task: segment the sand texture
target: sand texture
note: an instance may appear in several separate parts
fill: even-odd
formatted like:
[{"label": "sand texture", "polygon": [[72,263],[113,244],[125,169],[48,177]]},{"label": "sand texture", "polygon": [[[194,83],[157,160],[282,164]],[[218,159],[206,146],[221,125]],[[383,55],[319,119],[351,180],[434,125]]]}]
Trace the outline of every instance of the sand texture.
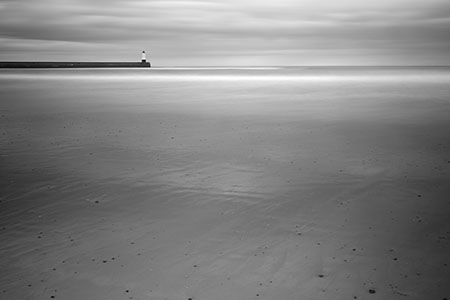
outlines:
[{"label": "sand texture", "polygon": [[386,80],[364,81],[271,81],[172,80],[96,78],[90,80],[55,78],[0,78],[0,138],[1,144],[0,201],[0,299],[215,300],[274,299],[284,300],[347,299],[450,299],[450,82]]}]

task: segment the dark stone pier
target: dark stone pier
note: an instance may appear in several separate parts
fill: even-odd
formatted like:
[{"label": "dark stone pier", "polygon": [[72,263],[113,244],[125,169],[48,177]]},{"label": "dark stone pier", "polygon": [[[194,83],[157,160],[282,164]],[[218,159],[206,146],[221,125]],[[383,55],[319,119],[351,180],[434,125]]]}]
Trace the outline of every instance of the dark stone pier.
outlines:
[{"label": "dark stone pier", "polygon": [[145,68],[151,67],[150,62],[143,61],[141,62],[18,62],[12,61],[10,62],[0,62],[0,68]]}]

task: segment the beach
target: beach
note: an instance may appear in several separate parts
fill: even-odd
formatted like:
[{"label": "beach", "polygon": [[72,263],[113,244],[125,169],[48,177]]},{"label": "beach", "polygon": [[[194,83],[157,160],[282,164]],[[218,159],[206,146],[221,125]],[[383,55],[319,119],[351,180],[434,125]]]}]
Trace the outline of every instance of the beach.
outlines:
[{"label": "beach", "polygon": [[140,70],[0,70],[0,180],[0,268],[0,294],[2,299],[146,299],[150,300],[295,299],[450,299],[450,104],[450,68],[246,68],[152,69]]}]

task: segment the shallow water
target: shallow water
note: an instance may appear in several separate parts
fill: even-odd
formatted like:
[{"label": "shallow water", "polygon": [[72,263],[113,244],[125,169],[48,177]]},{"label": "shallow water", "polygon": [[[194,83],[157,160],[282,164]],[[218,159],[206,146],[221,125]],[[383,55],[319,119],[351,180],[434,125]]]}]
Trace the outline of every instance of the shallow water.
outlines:
[{"label": "shallow water", "polygon": [[[189,296],[195,299],[242,299],[260,293],[260,299],[348,299],[366,293],[370,285],[384,299],[403,299],[405,293],[414,299],[450,295],[444,282],[448,276],[449,223],[450,119],[450,68],[366,68],[306,67],[302,68],[203,68],[0,70],[0,111],[1,187],[2,269],[7,270],[0,279],[3,291],[9,298],[50,297],[56,288],[63,299],[96,298],[119,299],[125,289],[132,287],[136,297],[185,299]],[[122,255],[122,264],[104,269],[90,259]],[[300,228],[307,240],[296,243],[289,234]],[[399,266],[392,266],[391,248],[404,262]],[[266,256],[251,259],[262,245],[269,247]],[[130,245],[131,240],[140,242],[141,258]],[[199,274],[190,272],[190,263],[204,266]],[[316,282],[318,273],[326,273],[325,282]],[[429,262],[423,265],[417,262],[427,258]],[[227,282],[234,285],[222,287]]]}]

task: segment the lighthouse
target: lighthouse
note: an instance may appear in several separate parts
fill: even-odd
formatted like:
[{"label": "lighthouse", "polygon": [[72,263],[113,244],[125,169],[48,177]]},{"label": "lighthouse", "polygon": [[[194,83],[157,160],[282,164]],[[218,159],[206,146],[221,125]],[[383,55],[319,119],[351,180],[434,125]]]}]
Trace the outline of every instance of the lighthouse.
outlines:
[{"label": "lighthouse", "polygon": [[141,62],[144,63],[146,62],[146,55],[145,51],[142,51],[142,58]]}]

